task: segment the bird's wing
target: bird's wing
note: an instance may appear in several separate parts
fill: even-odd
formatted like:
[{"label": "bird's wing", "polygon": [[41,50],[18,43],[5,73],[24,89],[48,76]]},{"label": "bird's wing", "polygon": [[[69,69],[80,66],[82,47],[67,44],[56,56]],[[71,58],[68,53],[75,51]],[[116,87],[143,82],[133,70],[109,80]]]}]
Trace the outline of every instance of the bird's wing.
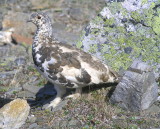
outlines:
[{"label": "bird's wing", "polygon": [[58,80],[62,83],[73,83],[79,85],[86,85],[102,83],[106,83],[111,77],[112,76],[113,78],[113,74],[110,74],[110,68],[106,65],[101,62],[101,61],[87,53],[70,45],[58,43],[56,43],[53,45],[52,46],[54,50],[50,53],[51,59],[48,65],[48,71],[50,74],[50,75],[54,74]]}]

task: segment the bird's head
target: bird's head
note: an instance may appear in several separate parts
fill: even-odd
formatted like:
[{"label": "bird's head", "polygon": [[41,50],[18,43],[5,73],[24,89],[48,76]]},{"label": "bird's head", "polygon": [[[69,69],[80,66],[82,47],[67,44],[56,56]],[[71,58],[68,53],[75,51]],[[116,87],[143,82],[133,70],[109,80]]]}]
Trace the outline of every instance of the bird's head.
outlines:
[{"label": "bird's head", "polygon": [[31,14],[31,15],[28,21],[26,22],[32,22],[33,23],[38,27],[49,24],[51,24],[50,18],[48,17],[49,16],[42,12],[38,12]]}]

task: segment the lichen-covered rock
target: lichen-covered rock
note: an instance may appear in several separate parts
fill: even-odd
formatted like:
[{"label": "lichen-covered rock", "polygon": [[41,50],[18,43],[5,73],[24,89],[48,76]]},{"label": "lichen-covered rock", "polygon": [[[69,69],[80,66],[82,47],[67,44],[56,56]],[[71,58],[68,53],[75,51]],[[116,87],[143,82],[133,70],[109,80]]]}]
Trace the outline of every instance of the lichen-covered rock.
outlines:
[{"label": "lichen-covered rock", "polygon": [[116,2],[107,0],[107,6],[103,8],[99,15],[94,18],[86,28],[84,32],[84,36],[82,36],[82,40],[77,43],[77,47],[82,48],[86,51],[91,53],[101,59],[106,63],[111,66],[115,69],[118,70],[122,69],[126,69],[130,66],[134,59],[138,58],[145,62],[147,62],[153,66],[156,77],[157,79],[160,75],[160,36],[160,1],[156,0],[128,0]]},{"label": "lichen-covered rock", "polygon": [[135,60],[137,61],[134,61],[130,68],[125,72],[125,74],[120,82],[117,86],[113,94],[110,99],[111,104],[115,104],[123,108],[124,109],[137,112],[137,111],[141,111],[146,109],[150,107],[157,99],[158,95],[158,88],[157,84],[155,80],[155,77],[150,66],[143,62],[139,61]]},{"label": "lichen-covered rock", "polygon": [[27,118],[29,114],[30,108],[30,107],[27,102],[28,101],[20,99],[16,99],[12,101],[4,106],[0,109],[0,128],[5,129],[17,129],[21,127],[23,125]]}]

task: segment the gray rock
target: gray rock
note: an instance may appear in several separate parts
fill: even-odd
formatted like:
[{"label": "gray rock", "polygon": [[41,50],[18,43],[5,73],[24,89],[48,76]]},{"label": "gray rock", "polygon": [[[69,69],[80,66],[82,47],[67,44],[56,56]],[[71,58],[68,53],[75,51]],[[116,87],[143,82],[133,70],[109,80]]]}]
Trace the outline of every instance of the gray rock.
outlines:
[{"label": "gray rock", "polygon": [[157,101],[159,101],[160,103],[160,96],[158,96]]},{"label": "gray rock", "polygon": [[24,57],[20,57],[16,59],[15,59],[14,63],[15,62],[17,66],[24,65],[26,64],[26,59],[22,58]]},{"label": "gray rock", "polygon": [[36,98],[35,94],[31,92],[27,91],[21,91],[16,95],[20,98]]},{"label": "gray rock", "polygon": [[34,123],[35,122],[37,118],[33,115],[29,115],[31,116],[28,116],[28,120],[30,123]]},{"label": "gray rock", "polygon": [[[8,57],[9,59],[7,60],[11,59],[12,56],[13,58],[12,57],[13,61],[18,57],[23,57],[28,56],[28,53],[26,52],[26,48],[22,46],[18,45],[13,45],[15,46],[11,45],[13,46],[9,45],[4,45],[0,46],[0,56],[5,58],[6,61]],[[1,61],[2,59],[3,58],[0,59]]]},{"label": "gray rock", "polygon": [[[42,87],[39,87],[35,85],[32,85],[32,83],[30,84],[27,83],[22,86],[24,90],[28,91],[34,94],[37,94]],[[38,83],[40,81],[35,81]]]},{"label": "gray rock", "polygon": [[145,62],[149,62],[152,67],[156,77],[156,79],[160,77],[160,71],[159,67],[160,61],[159,54],[160,50],[159,45],[159,39],[160,31],[157,29],[159,25],[159,15],[158,11],[160,2],[157,0],[152,0],[144,2],[143,0],[106,0],[107,6],[103,8],[99,15],[94,18],[89,24],[86,28],[82,36],[80,41],[77,43],[77,47],[81,48],[85,51],[90,53],[103,61],[114,69],[118,71],[122,68],[126,70],[136,58],[141,58]]},{"label": "gray rock", "polygon": [[51,8],[52,6],[53,4],[54,6],[54,1],[47,0],[43,1],[45,0],[30,0],[32,6],[32,10],[36,10],[43,9]]},{"label": "gray rock", "polygon": [[74,121],[72,118],[72,121],[71,119],[67,125],[68,128],[78,128],[82,127],[81,122],[75,119]]},{"label": "gray rock", "polygon": [[159,106],[155,104],[154,103],[151,107],[144,111],[147,113],[153,113],[157,114],[160,113],[160,106]]},{"label": "gray rock", "polygon": [[133,62],[133,63],[130,67],[125,73],[122,79],[117,86],[113,94],[110,99],[111,104],[115,104],[123,108],[124,109],[137,112],[140,111],[147,109],[157,100],[158,94],[158,88],[157,83],[156,83],[154,74],[150,66],[143,62],[137,60]]},{"label": "gray rock", "polygon": [[29,128],[30,129],[34,129],[38,126],[37,123],[34,123],[30,125]]},{"label": "gray rock", "polygon": [[80,9],[82,8],[72,8],[69,10],[69,14],[73,19],[78,21],[83,20],[85,19],[84,12]]},{"label": "gray rock", "polygon": [[2,57],[6,56],[9,51],[10,51],[11,47],[11,45],[7,44],[9,45],[4,45],[0,46],[0,56]]},{"label": "gray rock", "polygon": [[0,78],[1,86],[7,86],[8,84],[8,87],[11,82],[11,79],[12,81],[15,74],[15,71],[9,71],[11,72],[6,72],[0,73]]},{"label": "gray rock", "polygon": [[28,20],[30,14],[25,13],[21,12],[8,11],[8,12],[4,17],[2,24],[2,25],[4,29],[7,28],[12,28],[10,27],[14,28],[14,33],[20,35],[27,37],[29,37],[32,32],[34,32],[35,28],[35,27],[36,26],[27,24],[27,20]]},{"label": "gray rock", "polygon": [[30,110],[30,106],[28,104],[26,100],[18,99],[16,99],[7,104],[3,106],[0,110],[0,127],[3,129],[17,129],[21,127],[25,122],[28,116]]},{"label": "gray rock", "polygon": [[15,29],[10,28],[12,29],[10,29],[6,31],[0,31],[0,44],[3,43],[7,43],[11,44],[12,40],[12,37],[11,36],[14,30]]},{"label": "gray rock", "polygon": [[10,88],[6,93],[5,91],[5,96],[9,97],[8,98],[13,95],[21,91],[22,89],[22,87],[12,87],[14,88]]}]

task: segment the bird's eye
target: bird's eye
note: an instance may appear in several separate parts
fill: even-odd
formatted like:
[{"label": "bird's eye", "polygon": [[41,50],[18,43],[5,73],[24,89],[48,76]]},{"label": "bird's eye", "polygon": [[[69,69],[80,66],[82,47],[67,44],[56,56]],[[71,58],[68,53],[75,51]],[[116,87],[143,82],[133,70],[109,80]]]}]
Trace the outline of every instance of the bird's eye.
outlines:
[{"label": "bird's eye", "polygon": [[38,19],[41,19],[41,16],[37,16]]}]

